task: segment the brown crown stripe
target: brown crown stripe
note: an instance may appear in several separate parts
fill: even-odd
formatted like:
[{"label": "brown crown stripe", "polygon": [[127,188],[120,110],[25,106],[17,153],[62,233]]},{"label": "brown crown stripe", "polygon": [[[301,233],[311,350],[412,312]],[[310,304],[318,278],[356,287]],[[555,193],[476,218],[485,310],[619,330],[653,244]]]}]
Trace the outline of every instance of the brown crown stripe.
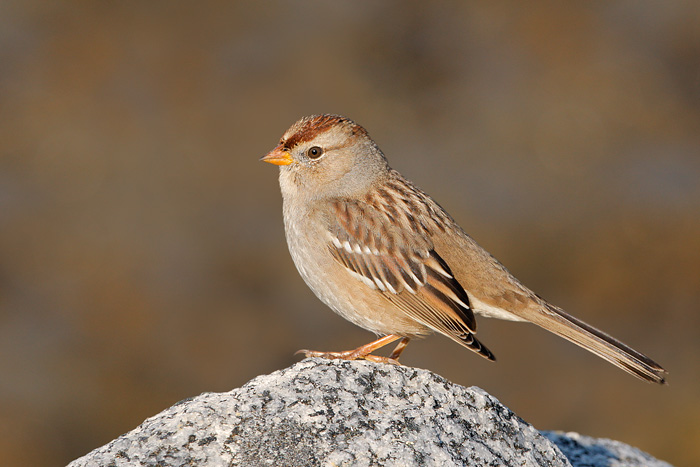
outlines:
[{"label": "brown crown stripe", "polygon": [[312,115],[312,116],[304,118],[296,125],[293,128],[294,132],[281,142],[286,148],[290,149],[295,147],[300,143],[310,141],[320,134],[328,130],[336,125],[351,125],[359,128],[366,133],[364,129],[351,120],[339,115]]},{"label": "brown crown stripe", "polygon": [[294,132],[280,143],[290,150],[302,142],[309,142],[318,135],[337,125],[342,125],[351,128],[352,134],[355,135],[361,134],[368,135],[365,129],[348,118],[336,115],[331,115],[325,114],[307,117],[301,120],[298,125],[295,125]]}]

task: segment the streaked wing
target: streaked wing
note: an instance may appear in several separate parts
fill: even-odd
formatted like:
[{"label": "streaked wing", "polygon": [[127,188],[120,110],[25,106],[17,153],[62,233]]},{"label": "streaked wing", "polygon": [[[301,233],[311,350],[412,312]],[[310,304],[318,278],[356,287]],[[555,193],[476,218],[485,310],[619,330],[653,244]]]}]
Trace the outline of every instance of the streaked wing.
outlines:
[{"label": "streaked wing", "polygon": [[[429,234],[431,229],[440,228],[431,224],[406,206],[397,203],[394,196],[394,204],[383,203],[379,200],[360,202],[341,200],[334,203],[335,215],[329,230],[329,248],[332,255],[357,279],[362,281],[366,286],[376,290],[412,319],[444,335],[492,360],[494,356],[474,338],[476,323],[466,292],[455,278],[446,262],[435,252]],[[403,224],[404,228],[399,228],[397,224]],[[404,196],[398,199],[406,200]]]}]

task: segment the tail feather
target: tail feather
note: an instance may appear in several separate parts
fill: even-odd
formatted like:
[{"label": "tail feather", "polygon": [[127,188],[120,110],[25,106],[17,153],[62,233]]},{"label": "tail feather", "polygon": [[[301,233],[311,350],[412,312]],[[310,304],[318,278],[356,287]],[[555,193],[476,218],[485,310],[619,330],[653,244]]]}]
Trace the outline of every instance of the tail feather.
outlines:
[{"label": "tail feather", "polygon": [[558,308],[543,301],[545,308],[526,317],[529,321],[562,337],[601,357],[625,371],[643,380],[661,384],[666,384],[665,376],[667,371],[653,360],[628,346],[609,335],[580,320]]}]

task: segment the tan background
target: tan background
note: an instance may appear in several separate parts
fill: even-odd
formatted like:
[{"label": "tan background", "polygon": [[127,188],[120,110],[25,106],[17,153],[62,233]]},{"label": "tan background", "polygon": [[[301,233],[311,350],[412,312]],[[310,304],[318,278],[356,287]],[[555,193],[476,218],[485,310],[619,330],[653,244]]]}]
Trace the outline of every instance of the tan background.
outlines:
[{"label": "tan background", "polygon": [[342,113],[365,125],[396,167],[437,199],[481,243],[536,292],[655,358],[670,370],[669,387],[646,385],[574,346],[529,325],[480,320],[480,337],[500,359],[492,365],[438,336],[410,345],[403,363],[430,369],[453,381],[484,388],[538,428],[568,430],[625,441],[679,466],[700,465],[700,2],[685,2],[421,2],[368,0],[349,2],[52,2],[12,1],[0,3],[0,457],[5,465],[60,465],[105,443],[181,399],[207,391],[225,391],[296,361],[297,348],[344,349],[368,342],[373,336],[338,318],[312,296],[294,270],[284,242],[276,168],[258,161],[294,120],[307,113]]}]

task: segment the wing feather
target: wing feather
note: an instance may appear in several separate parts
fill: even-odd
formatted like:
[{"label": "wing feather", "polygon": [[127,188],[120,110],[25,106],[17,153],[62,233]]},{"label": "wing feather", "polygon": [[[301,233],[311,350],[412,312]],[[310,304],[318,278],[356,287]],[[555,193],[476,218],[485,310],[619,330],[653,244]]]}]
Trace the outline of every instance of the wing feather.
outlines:
[{"label": "wing feather", "polygon": [[[493,354],[474,337],[476,323],[467,294],[455,278],[446,262],[437,254],[430,239],[431,228],[442,230],[442,226],[429,224],[438,222],[433,217],[409,212],[413,205],[408,198],[423,194],[409,187],[403,186],[409,192],[391,193],[387,191],[373,199],[369,197],[363,201],[339,200],[333,203],[336,215],[329,221],[329,238],[328,247],[334,258],[352,273],[353,277],[380,293],[388,300],[412,319],[454,340],[487,358],[494,359]],[[389,204],[389,199],[403,201],[398,206]],[[397,227],[397,222],[401,222],[402,228]]]}]

